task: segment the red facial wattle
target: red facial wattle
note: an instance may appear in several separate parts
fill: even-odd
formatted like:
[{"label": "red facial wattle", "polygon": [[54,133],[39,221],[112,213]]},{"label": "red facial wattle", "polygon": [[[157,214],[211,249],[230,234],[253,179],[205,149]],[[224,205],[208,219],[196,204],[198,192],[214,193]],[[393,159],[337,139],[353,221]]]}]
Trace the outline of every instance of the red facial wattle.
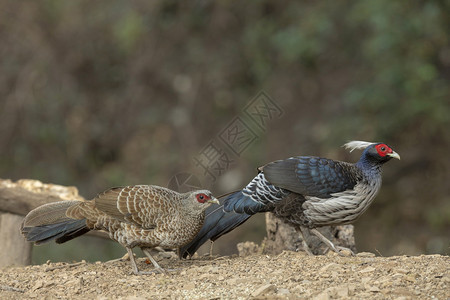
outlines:
[{"label": "red facial wattle", "polygon": [[393,153],[393,150],[385,144],[380,144],[375,146],[376,149],[378,154],[382,157],[385,157],[387,154],[392,153]]}]

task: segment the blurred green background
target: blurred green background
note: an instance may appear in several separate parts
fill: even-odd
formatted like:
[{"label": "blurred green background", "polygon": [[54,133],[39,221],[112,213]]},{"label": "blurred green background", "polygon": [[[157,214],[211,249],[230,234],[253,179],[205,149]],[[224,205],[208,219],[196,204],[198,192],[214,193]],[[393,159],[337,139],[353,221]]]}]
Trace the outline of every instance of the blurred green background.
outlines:
[{"label": "blurred green background", "polygon": [[[384,141],[400,153],[402,160],[386,164],[382,190],[373,204],[355,225],[357,249],[388,255],[441,253],[449,255],[450,237],[450,133],[450,1],[343,1],[327,2],[305,1],[193,1],[189,3],[174,1],[24,1],[1,0],[0,8],[0,178],[17,180],[23,178],[37,179],[47,183],[76,186],[86,199],[112,186],[135,184],[154,184],[166,186],[172,177],[181,172],[193,173],[205,188],[209,188],[217,195],[243,186],[255,175],[255,168],[270,161],[296,155],[317,155],[341,160],[356,161],[360,153],[348,153],[339,146],[350,140]],[[234,155],[220,142],[219,135],[235,117],[244,115],[244,108],[262,90],[283,110],[283,116],[269,120],[264,129],[252,127],[258,138],[239,156]],[[84,237],[62,245],[51,244],[35,248],[33,262],[38,263],[48,260],[105,260],[123,255],[126,251],[113,242]],[[210,141],[214,141],[235,160],[214,182],[193,161]],[[215,244],[215,253],[233,254],[236,242],[248,240],[260,242],[265,233],[264,216],[259,215]]]}]

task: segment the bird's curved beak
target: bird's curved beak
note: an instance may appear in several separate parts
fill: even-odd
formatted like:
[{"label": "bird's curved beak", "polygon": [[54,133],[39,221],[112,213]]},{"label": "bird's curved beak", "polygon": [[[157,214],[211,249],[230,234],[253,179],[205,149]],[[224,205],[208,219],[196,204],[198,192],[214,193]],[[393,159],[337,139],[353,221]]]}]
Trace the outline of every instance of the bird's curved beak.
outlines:
[{"label": "bird's curved beak", "polygon": [[400,155],[394,151],[392,153],[388,153],[387,155],[393,158],[395,158],[399,160],[400,160]]},{"label": "bird's curved beak", "polygon": [[214,198],[211,199],[207,201],[208,203],[217,204],[219,205],[220,203],[218,199]]}]

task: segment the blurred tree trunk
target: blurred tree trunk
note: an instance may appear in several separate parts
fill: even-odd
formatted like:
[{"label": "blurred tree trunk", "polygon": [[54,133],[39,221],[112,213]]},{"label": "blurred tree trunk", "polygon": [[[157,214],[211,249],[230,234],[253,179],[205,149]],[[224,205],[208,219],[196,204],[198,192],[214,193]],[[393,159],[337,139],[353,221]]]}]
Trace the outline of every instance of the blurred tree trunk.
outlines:
[{"label": "blurred tree trunk", "polygon": [[[276,254],[280,253],[284,250],[299,251],[299,250],[303,251],[302,240],[302,236],[295,229],[270,213],[266,213],[266,222],[267,238],[266,238],[264,251],[265,253]],[[337,246],[342,246],[350,249],[356,253],[353,225],[343,225],[341,226],[330,226],[319,228],[317,229]],[[311,234],[306,241],[310,247],[311,251],[315,254],[322,254],[326,252],[328,248],[316,237]]]}]

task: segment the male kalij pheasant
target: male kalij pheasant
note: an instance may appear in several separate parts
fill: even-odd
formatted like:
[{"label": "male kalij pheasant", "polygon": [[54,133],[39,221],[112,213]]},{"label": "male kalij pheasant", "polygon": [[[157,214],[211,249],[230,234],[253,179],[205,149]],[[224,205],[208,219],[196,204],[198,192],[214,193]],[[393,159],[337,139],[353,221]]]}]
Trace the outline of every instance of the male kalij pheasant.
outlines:
[{"label": "male kalij pheasant", "polygon": [[358,141],[353,141],[343,145],[351,151],[358,149],[364,149],[359,161],[354,164],[324,158],[307,156],[299,156],[273,162],[258,168],[259,173],[244,189],[227,195],[220,200],[221,206],[207,208],[205,222],[202,228],[195,238],[188,244],[180,249],[179,253],[180,257],[192,256],[200,246],[209,239],[213,241],[245,222],[251,215],[261,212],[271,212],[286,222],[292,225],[302,234],[303,246],[307,253],[312,254],[305,240],[305,235],[308,230],[315,235],[331,249],[338,252],[338,248],[315,228],[324,226],[348,224],[356,220],[369,206],[374,199],[381,186],[381,166],[392,158],[400,159],[400,156],[384,143],[373,143]]}]

